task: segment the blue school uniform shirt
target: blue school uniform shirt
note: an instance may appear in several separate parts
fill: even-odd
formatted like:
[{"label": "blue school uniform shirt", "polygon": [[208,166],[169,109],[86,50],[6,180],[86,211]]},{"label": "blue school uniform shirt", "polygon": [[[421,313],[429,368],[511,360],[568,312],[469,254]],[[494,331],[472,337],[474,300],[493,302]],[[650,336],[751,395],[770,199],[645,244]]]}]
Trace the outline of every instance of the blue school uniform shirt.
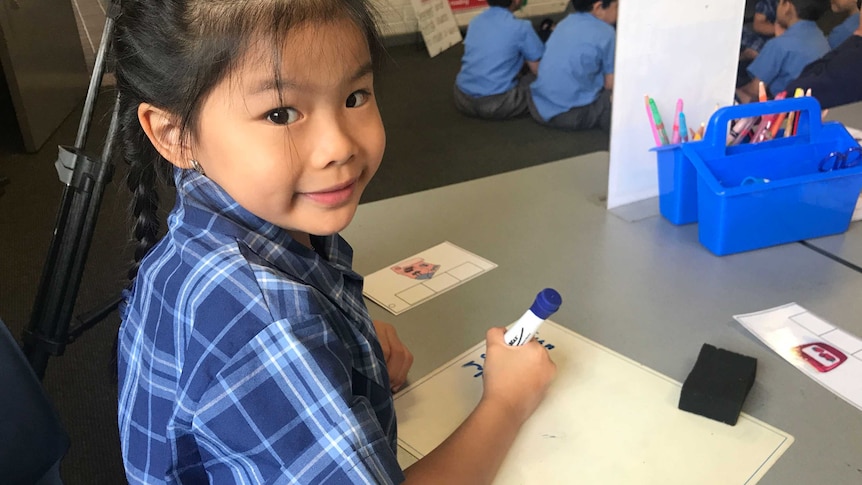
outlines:
[{"label": "blue school uniform shirt", "polygon": [[169,217],[168,233],[145,257],[125,307],[119,337],[119,428],[125,469],[129,483],[340,483],[393,484],[405,479],[396,460],[396,421],[384,358],[362,297],[362,278],[351,270],[352,250],[340,236],[313,237],[314,251],[296,242],[286,232],[243,209],[215,183],[193,171],[176,171],[177,202]]},{"label": "blue school uniform shirt", "polygon": [[858,12],[846,18],[844,22],[833,28],[828,37],[828,41],[831,49],[835,49],[853,34],[859,27],[859,21],[860,13]]},{"label": "blue school uniform shirt", "polygon": [[464,41],[465,51],[461,63],[461,68],[456,78],[456,86],[468,96],[481,97],[505,93],[515,87],[517,83],[516,79],[525,61],[536,61],[543,57],[544,45],[529,21],[517,19],[510,10],[501,7],[492,6],[470,21]]},{"label": "blue school uniform shirt", "polygon": [[569,15],[559,23],[548,40],[537,78],[531,85],[531,92],[534,104],[538,112],[546,121],[573,108],[585,106],[594,102],[603,88],[606,74],[614,73],[615,31],[613,27],[589,13],[576,12]]},{"label": "blue school uniform shirt", "polygon": [[773,95],[785,90],[788,83],[800,75],[805,66],[823,56],[830,50],[827,40],[815,22],[806,20],[800,20],[795,23],[781,35],[772,39],[766,43],[760,53],[748,67],[748,72],[766,84]]}]

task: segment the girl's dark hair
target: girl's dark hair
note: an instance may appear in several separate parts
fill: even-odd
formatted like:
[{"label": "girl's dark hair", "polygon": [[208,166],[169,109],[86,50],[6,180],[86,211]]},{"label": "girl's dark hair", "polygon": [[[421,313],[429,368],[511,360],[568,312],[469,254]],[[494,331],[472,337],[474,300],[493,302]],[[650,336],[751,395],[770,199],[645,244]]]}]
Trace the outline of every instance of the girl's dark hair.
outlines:
[{"label": "girl's dark hair", "polygon": [[129,167],[127,184],[133,195],[131,210],[135,220],[133,234],[137,243],[134,263],[128,274],[130,281],[136,277],[141,260],[159,239],[158,196],[155,188],[159,181],[170,183],[172,166],[160,156],[142,129],[137,114],[140,103],[148,103],[171,114],[180,129],[180,141],[195,131],[201,106],[206,97],[221,80],[235,72],[252,43],[258,41],[268,42],[272,50],[273,74],[276,85],[281,86],[281,51],[291,29],[302,24],[320,24],[340,18],[349,18],[365,34],[375,70],[379,69],[383,51],[375,12],[366,0],[121,0],[121,14],[116,20],[113,43],[116,62],[116,77],[120,100],[118,144]]},{"label": "girl's dark hair", "polygon": [[491,6],[496,6],[505,8],[509,8],[512,4],[512,0],[486,0],[488,5]]}]

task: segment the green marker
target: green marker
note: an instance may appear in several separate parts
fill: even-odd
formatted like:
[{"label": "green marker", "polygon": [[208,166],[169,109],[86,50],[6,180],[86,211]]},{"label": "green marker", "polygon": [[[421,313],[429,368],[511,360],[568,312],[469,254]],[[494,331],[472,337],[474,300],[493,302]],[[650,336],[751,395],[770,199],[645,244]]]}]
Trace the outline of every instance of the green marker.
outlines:
[{"label": "green marker", "polygon": [[652,114],[663,145],[669,144],[669,140],[662,120],[656,105],[653,99],[649,97],[649,103]]}]

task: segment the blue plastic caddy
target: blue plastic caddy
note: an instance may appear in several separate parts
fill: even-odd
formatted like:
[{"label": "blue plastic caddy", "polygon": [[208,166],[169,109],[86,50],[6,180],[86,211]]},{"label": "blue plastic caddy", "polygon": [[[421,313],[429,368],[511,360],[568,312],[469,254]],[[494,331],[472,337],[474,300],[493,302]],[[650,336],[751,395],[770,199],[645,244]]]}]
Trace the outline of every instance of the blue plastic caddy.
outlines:
[{"label": "blue plastic caddy", "polygon": [[[833,166],[830,160],[840,160],[848,154],[859,155],[849,150],[860,146],[841,124],[836,122],[821,123],[820,104],[812,96],[721,108],[711,116],[704,141],[680,144],[680,150],[697,173],[697,215],[700,242],[716,255],[724,255],[843,232],[847,230],[862,186],[862,164],[851,166]],[[727,147],[726,140],[728,123],[741,118],[792,112],[799,114],[798,129],[795,136],[781,137],[765,142]]]},{"label": "blue plastic caddy", "polygon": [[682,150],[682,144],[678,143],[651,148],[650,151],[656,151],[659,194],[659,209],[662,216],[672,223],[678,225],[693,223],[697,221],[697,172]]}]

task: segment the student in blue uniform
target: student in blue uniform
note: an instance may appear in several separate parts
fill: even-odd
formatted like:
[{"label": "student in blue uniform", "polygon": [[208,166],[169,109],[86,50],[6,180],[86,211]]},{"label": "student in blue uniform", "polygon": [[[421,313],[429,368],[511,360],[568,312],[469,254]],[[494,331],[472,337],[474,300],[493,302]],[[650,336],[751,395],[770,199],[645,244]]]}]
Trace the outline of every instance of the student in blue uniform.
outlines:
[{"label": "student in blue uniform", "polygon": [[829,7],[829,0],[780,0],[776,12],[776,22],[783,33],[767,42],[760,53],[747,69],[751,77],[751,81],[737,89],[737,96],[740,102],[752,102],[758,100],[758,87],[760,80],[765,83],[769,92],[773,95],[785,90],[788,83],[799,75],[805,66],[829,52],[829,45],[823,33],[815,22]]},{"label": "student in blue uniform", "polygon": [[558,24],[546,44],[546,50],[536,80],[531,84],[530,113],[536,121],[546,126],[567,130],[578,130],[594,128],[610,129],[615,47],[615,30],[613,26],[617,21],[618,0],[572,0],[574,11]]},{"label": "student in blue uniform", "polygon": [[817,98],[823,108],[827,108],[855,102],[862,101],[862,44],[862,18],[857,18],[856,29],[849,38],[822,58],[806,66],[801,75],[787,86],[788,92],[794,92],[796,88],[811,89],[813,97]]},{"label": "student in blue uniform", "polygon": [[[135,484],[299,484],[490,483],[522,425],[541,402],[555,369],[546,349],[535,340],[520,348],[505,345],[503,328],[488,329],[482,398],[462,425],[436,449],[403,472],[396,459],[396,421],[392,392],[404,383],[413,358],[390,325],[372,322],[362,297],[363,278],[352,270],[352,248],[337,234],[351,222],[362,193],[382,161],[386,137],[375,98],[374,74],[381,58],[381,42],[367,0],[123,0],[114,33],[122,157],[129,163],[128,185],[134,195],[136,261],[122,314],[118,343],[118,421],[121,450],[128,481]],[[159,229],[158,184],[170,180],[176,188],[176,200],[163,238]]]},{"label": "student in blue uniform", "polygon": [[[512,14],[522,5],[522,0],[488,0],[489,8],[470,21],[464,42],[465,50],[454,88],[455,107],[464,114],[484,119],[507,119],[527,114],[528,83],[534,78],[544,51],[544,44],[529,21],[518,19]],[[530,73],[519,77],[526,62]]]},{"label": "student in blue uniform", "polygon": [[857,28],[860,17],[860,4],[862,0],[831,0],[831,7],[834,12],[843,15],[847,15],[847,18],[840,24],[833,28],[828,37],[828,43],[833,50],[850,37]]},{"label": "student in blue uniform", "polygon": [[755,58],[766,42],[775,36],[776,9],[777,9],[778,0],[758,0],[755,4],[755,14],[751,25],[745,25],[742,32],[741,51],[740,58],[743,60],[751,60]]}]

